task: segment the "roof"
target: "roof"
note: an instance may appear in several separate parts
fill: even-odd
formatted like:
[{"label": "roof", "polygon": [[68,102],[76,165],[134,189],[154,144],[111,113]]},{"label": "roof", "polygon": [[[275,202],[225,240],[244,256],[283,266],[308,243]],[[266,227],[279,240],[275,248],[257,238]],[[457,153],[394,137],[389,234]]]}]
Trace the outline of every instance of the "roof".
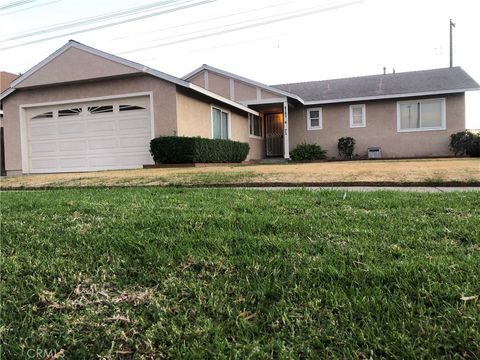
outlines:
[{"label": "roof", "polygon": [[375,75],[329,80],[273,85],[274,88],[296,94],[305,101],[305,104],[316,104],[349,101],[400,97],[441,94],[459,92],[464,92],[468,90],[480,90],[480,85],[460,67],[429,70],[389,74]]},{"label": "roof", "polygon": [[266,90],[277,94],[283,96],[289,97],[297,100],[303,103],[302,99],[300,99],[298,95],[261,83],[235,74],[206,64],[203,65],[182,77],[182,79],[188,81],[198,74],[205,70],[232,78],[237,80]]},{"label": "roof", "polygon": [[63,46],[52,54],[20,76],[11,83],[9,88],[0,94],[0,100],[2,100],[16,90],[16,86],[25,80],[31,75],[44,66],[71,48],[76,48],[98,56],[127,66],[137,70],[141,73],[149,74],[156,77],[201,94],[243,111],[257,115],[259,113],[246,106],[226,98],[207,90],[197,86],[189,82],[176,77],[129,60],[102,51],[85,45],[73,40],[70,40]]}]

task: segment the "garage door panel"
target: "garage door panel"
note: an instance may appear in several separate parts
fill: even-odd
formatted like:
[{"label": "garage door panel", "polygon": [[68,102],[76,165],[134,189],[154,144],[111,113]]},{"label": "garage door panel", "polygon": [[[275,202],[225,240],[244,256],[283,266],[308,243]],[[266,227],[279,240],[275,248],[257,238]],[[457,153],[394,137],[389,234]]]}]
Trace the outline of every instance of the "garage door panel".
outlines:
[{"label": "garage door panel", "polygon": [[87,125],[87,135],[95,135],[99,133],[99,132],[104,133],[112,133],[116,130],[116,125],[114,120],[100,121],[96,121],[90,120]]},{"label": "garage door panel", "polygon": [[37,124],[35,125],[30,127],[29,130],[29,138],[32,139],[36,137],[40,137],[52,135],[52,136],[56,136],[57,134],[57,130],[56,126],[49,124],[47,125]]},{"label": "garage door panel", "polygon": [[120,119],[119,122],[119,129],[122,130],[140,129],[144,131],[145,130],[149,128],[147,122],[145,118],[133,118],[131,119]]},{"label": "garage door panel", "polygon": [[[49,172],[81,171],[133,168],[141,167],[145,164],[152,164],[153,160],[149,152],[149,145],[151,138],[151,121],[148,96],[122,99],[99,101],[67,105],[51,106],[29,110],[29,115],[27,124],[28,144],[28,156],[30,163],[30,172],[34,173]],[[79,115],[58,117],[58,111],[64,109],[95,108],[102,107],[113,109],[113,112],[84,111]],[[147,110],[125,110],[119,111],[119,104],[135,105],[140,103],[144,104]],[[32,119],[30,118],[50,111],[53,117]]]},{"label": "garage door panel", "polygon": [[96,139],[90,140],[88,142],[88,149],[91,150],[107,150],[116,149],[118,146],[118,140],[115,138],[98,138],[100,139]]},{"label": "garage door panel", "polygon": [[127,154],[127,153],[120,156],[106,156],[90,157],[89,162],[90,166],[95,167],[106,167],[113,166],[117,167],[121,166],[130,167],[138,166],[139,163],[145,164],[145,154]]},{"label": "garage door panel", "polygon": [[84,133],[86,129],[85,125],[83,122],[77,121],[75,122],[63,123],[58,125],[58,133],[61,135],[75,134],[77,136]]},{"label": "garage door panel", "polygon": [[58,147],[56,142],[34,142],[30,144],[30,150],[32,154],[32,155],[42,153],[55,153],[58,151]]},{"label": "garage door panel", "polygon": [[64,170],[73,169],[80,169],[84,168],[88,166],[88,159],[84,157],[71,157],[67,158],[63,157],[59,159],[59,164],[60,168]]},{"label": "garage door panel", "polygon": [[73,140],[69,141],[60,141],[59,143],[59,147],[60,151],[66,152],[71,151],[81,152],[85,152],[87,148],[87,144],[86,140]]},{"label": "garage door panel", "polygon": [[52,168],[53,169],[56,169],[58,166],[58,159],[46,158],[47,159],[40,158],[36,158],[38,159],[31,159],[31,166],[32,172],[50,172]]},{"label": "garage door panel", "polygon": [[150,141],[144,136],[140,136],[136,137],[127,137],[121,138],[119,139],[121,148],[134,148],[148,146],[149,148]]}]

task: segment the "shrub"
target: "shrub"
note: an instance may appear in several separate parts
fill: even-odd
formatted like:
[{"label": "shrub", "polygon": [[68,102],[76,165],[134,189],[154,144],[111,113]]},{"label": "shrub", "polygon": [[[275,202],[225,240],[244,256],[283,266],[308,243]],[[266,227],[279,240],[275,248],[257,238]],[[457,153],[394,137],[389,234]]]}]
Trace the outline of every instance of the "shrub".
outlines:
[{"label": "shrub", "polygon": [[467,146],[466,150],[466,154],[472,157],[480,157],[480,134],[474,134],[473,138]]},{"label": "shrub", "polygon": [[209,139],[197,137],[187,137],[165,136],[152,139],[150,143],[150,152],[152,155],[155,163],[219,163],[234,162],[239,163],[246,159],[249,151],[249,144],[229,140],[213,139]]},{"label": "shrub", "polygon": [[326,150],[323,150],[320,145],[315,144],[311,144],[303,143],[298,145],[294,148],[290,154],[291,159],[295,161],[308,160],[320,160],[326,158]]},{"label": "shrub", "polygon": [[467,130],[455,133],[450,135],[450,142],[449,147],[452,152],[454,152],[455,156],[463,155],[476,156],[480,156],[480,134],[476,134],[471,132]]},{"label": "shrub", "polygon": [[337,145],[340,156],[349,159],[353,158],[354,148],[355,142],[354,138],[350,137],[343,137],[339,139],[338,140],[338,145]]}]

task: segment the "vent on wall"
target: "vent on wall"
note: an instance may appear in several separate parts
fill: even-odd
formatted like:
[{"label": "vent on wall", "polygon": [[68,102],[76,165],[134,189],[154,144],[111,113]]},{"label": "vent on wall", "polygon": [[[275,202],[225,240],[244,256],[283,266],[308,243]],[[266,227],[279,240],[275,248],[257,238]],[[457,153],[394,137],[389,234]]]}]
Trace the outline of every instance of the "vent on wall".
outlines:
[{"label": "vent on wall", "polygon": [[371,159],[377,159],[382,157],[382,152],[380,147],[372,147],[368,148],[368,158]]}]

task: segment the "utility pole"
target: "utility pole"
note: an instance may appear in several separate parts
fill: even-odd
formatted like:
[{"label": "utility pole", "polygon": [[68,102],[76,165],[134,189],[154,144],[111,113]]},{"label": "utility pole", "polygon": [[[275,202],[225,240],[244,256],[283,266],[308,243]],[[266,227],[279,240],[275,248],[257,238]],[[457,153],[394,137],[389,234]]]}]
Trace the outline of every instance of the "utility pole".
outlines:
[{"label": "utility pole", "polygon": [[452,33],[454,26],[455,28],[455,23],[452,22],[452,19],[450,19],[450,68],[453,67],[453,46]]}]

